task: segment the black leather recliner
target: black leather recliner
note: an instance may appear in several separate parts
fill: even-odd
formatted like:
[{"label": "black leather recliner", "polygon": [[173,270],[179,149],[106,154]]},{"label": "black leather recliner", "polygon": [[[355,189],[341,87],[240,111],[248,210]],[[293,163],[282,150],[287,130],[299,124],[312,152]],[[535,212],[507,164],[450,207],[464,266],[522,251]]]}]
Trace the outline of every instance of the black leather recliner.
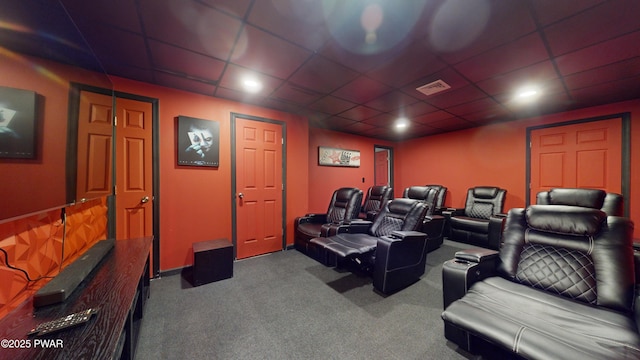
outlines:
[{"label": "black leather recliner", "polygon": [[443,265],[443,281],[445,336],[465,350],[475,352],[489,343],[499,350],[510,352],[527,359],[640,359],[640,337],[638,326],[640,319],[640,300],[634,267],[633,224],[628,218],[607,216],[603,211],[584,207],[560,205],[533,205],[526,209],[510,209],[506,222],[501,252],[484,249],[462,250]]},{"label": "black leather recliner", "polygon": [[393,194],[393,189],[388,186],[380,185],[382,186],[373,186],[369,188],[365,197],[365,200],[361,208],[361,211],[359,215],[359,218],[367,220],[372,220],[375,216],[386,203],[392,198]]},{"label": "black leather recliner", "polygon": [[418,200],[399,198],[387,202],[381,211],[372,222],[358,219],[337,224],[329,224],[323,229],[324,237],[312,239],[309,244],[309,254],[314,253],[313,257],[328,266],[339,266],[347,262],[358,264],[361,268],[372,272],[374,289],[386,294],[395,292],[417,281],[425,273],[427,250],[427,235],[419,231],[427,208],[424,202]]},{"label": "black leather recliner", "polygon": [[621,194],[613,193],[608,193],[604,190],[596,189],[572,188],[554,188],[547,191],[538,192],[536,198],[536,203],[543,205],[566,205],[587,207],[601,210],[610,216],[623,216],[624,210],[624,199]]},{"label": "black leather recliner", "polygon": [[428,246],[427,251],[430,252],[438,248],[442,245],[444,238],[445,224],[446,222],[444,217],[440,214],[442,210],[437,207],[442,188],[432,185],[428,185],[426,186],[413,186],[405,188],[403,192],[403,197],[422,201],[428,206],[426,214],[420,231],[426,233],[428,237]]},{"label": "black leather recliner", "polygon": [[444,185],[433,184],[429,184],[424,186],[434,189],[437,191],[437,197],[434,212],[432,213],[437,214],[441,214],[444,209],[445,211],[445,202],[447,190],[447,187],[443,186]]},{"label": "black leather recliner", "polygon": [[309,240],[321,235],[321,229],[323,224],[342,221],[357,218],[360,211],[362,200],[362,191],[357,188],[351,188],[345,187],[334,191],[326,213],[322,214],[309,213],[304,216],[296,218],[294,222],[294,245],[296,249],[306,254]]},{"label": "black leather recliner", "polygon": [[502,213],[507,190],[497,187],[480,186],[468,189],[465,205],[465,208],[458,209],[452,208],[443,211],[443,215],[446,219],[446,231],[448,239],[454,241],[461,242],[496,250],[499,249],[505,215]]}]

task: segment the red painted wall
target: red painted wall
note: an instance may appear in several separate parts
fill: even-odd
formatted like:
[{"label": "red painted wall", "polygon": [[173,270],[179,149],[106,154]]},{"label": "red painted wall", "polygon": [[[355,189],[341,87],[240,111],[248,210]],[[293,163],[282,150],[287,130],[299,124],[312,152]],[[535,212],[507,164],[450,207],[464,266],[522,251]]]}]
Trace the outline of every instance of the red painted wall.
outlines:
[{"label": "red painted wall", "polygon": [[[316,128],[310,128],[309,133],[309,148],[308,152],[309,174],[310,181],[308,191],[310,213],[325,213],[332,195],[335,190],[341,187],[355,187],[365,191],[374,184],[374,145],[380,145],[393,147],[393,143],[369,138]],[[322,166],[318,165],[318,146],[332,147],[353,150],[359,150],[361,155],[360,168],[346,167]]]},{"label": "red painted wall", "polygon": [[[525,197],[526,187],[525,181],[526,163],[526,128],[531,126],[561,122],[626,112],[631,112],[631,191],[629,199],[624,199],[630,204],[630,218],[640,225],[640,195],[634,185],[640,183],[640,146],[633,146],[640,143],[640,101],[636,100],[533,118],[426,137],[396,144],[396,185],[405,187],[413,184],[436,183],[448,186],[446,205],[453,207],[463,207],[467,189],[472,186],[485,185],[494,185],[507,189],[505,211],[513,207],[523,207],[526,201]],[[635,237],[640,239],[640,230],[636,226]]]},{"label": "red painted wall", "polygon": [[2,202],[0,209],[0,220],[64,205],[66,201],[65,190],[65,163],[66,159],[69,82],[77,82],[110,88],[106,76],[40,59],[23,56],[0,47],[0,68],[1,73],[0,86],[34,91],[38,95],[39,105],[37,112],[38,129],[37,136],[37,159],[0,159],[0,173],[3,177],[0,188],[0,198]]},{"label": "red painted wall", "polygon": [[[115,90],[159,99],[160,193],[160,271],[192,265],[192,243],[207,240],[232,237],[231,168],[231,145],[230,118],[232,112],[286,122],[287,132],[287,149],[286,153],[287,169],[286,236],[288,244],[293,244],[293,222],[295,217],[306,212],[308,207],[308,172],[299,170],[308,168],[308,122],[303,118],[295,115],[220,99],[119,78],[113,78]],[[178,166],[176,158],[176,124],[175,119],[178,115],[220,121],[220,166],[216,168],[202,168]]]}]

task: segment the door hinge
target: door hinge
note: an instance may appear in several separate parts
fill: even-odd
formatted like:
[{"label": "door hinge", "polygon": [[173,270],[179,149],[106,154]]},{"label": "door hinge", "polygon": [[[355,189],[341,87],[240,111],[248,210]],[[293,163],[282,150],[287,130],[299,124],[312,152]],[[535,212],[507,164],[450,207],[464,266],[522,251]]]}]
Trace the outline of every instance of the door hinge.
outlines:
[{"label": "door hinge", "polygon": [[281,144],[284,144],[284,138],[281,138]]},{"label": "door hinge", "polygon": [[282,190],[284,190],[284,184],[282,184],[281,189]]},{"label": "door hinge", "polygon": [[114,194],[115,195],[117,195],[117,187],[115,184],[113,188]]},{"label": "door hinge", "polygon": [[117,126],[117,116],[114,116],[114,126],[118,127]]}]

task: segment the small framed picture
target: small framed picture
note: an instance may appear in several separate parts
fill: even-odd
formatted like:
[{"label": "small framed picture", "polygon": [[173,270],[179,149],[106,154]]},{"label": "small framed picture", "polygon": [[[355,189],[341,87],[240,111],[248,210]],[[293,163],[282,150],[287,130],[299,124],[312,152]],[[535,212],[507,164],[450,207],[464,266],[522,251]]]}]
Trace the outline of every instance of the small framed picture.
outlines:
[{"label": "small framed picture", "polygon": [[35,92],[26,90],[4,87],[0,87],[0,158],[32,159],[36,158],[36,134],[37,116],[36,112],[37,102],[37,96]]},{"label": "small framed picture", "polygon": [[318,161],[319,165],[328,166],[358,167],[360,166],[360,151],[356,150],[352,150],[319,146],[319,150]]},{"label": "small framed picture", "polygon": [[178,116],[177,153],[178,165],[192,166],[219,167],[219,140],[220,126],[219,122],[215,121],[200,119],[184,116]]}]

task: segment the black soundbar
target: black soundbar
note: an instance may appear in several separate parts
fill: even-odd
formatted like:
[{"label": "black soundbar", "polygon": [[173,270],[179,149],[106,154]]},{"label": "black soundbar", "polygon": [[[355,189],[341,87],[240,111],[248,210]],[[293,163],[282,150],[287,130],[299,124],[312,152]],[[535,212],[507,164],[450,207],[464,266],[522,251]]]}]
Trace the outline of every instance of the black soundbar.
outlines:
[{"label": "black soundbar", "polygon": [[85,279],[112,248],[114,247],[115,239],[108,239],[99,241],[72,263],[65,268],[56,276],[44,286],[35,293],[33,301],[34,307],[39,307],[54,304],[65,301],[73,292],[80,283]]}]

